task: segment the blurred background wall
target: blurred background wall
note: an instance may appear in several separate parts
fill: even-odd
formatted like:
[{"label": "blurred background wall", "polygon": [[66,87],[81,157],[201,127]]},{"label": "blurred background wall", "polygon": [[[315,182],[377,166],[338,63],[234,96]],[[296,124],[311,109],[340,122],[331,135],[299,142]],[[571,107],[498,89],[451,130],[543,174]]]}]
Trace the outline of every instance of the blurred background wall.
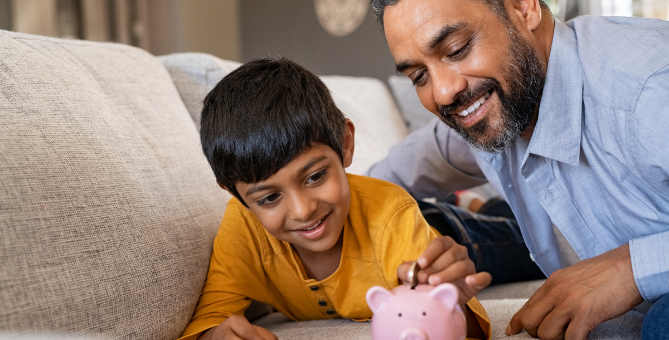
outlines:
[{"label": "blurred background wall", "polygon": [[[65,38],[117,42],[137,46],[157,55],[181,52],[198,52],[209,53],[221,58],[243,62],[270,55],[283,55],[300,63],[319,75],[343,75],[375,77],[385,81],[394,73],[394,63],[384,39],[373,18],[368,0],[0,0],[0,29]],[[669,20],[669,0],[546,0],[557,18],[564,21],[583,14],[603,15],[642,16]]]}]

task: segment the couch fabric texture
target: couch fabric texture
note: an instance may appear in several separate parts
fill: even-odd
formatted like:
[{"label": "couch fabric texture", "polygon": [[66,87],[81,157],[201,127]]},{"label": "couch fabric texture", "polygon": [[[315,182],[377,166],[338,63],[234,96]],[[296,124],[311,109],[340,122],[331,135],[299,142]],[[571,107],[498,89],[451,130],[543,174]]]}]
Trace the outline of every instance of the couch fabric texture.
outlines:
[{"label": "couch fabric texture", "polygon": [[198,133],[167,72],[157,59],[142,50],[122,45],[63,40],[0,31],[0,227],[0,330],[17,332],[27,330],[106,334],[118,338],[175,339],[182,333],[193,311],[205,279],[214,236],[223,214],[228,197],[217,186],[200,148]]}]

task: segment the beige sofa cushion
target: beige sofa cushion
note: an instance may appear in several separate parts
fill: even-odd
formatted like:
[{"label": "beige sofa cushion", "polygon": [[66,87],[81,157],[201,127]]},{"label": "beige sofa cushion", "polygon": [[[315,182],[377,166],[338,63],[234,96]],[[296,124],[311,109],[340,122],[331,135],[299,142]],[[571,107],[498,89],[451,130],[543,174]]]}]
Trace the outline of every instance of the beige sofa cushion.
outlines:
[{"label": "beige sofa cushion", "polygon": [[[394,103],[390,92],[383,82],[373,78],[337,76],[320,76],[321,79],[329,89],[337,106],[356,125],[355,148],[353,162],[346,172],[362,175],[371,165],[385,157],[392,146],[402,140],[407,134],[407,127],[398,109]],[[200,115],[204,98],[209,91],[226,75],[240,65],[240,63],[220,59],[211,55],[198,53],[180,53],[158,57],[173,77],[174,82],[199,129]]]},{"label": "beige sofa cushion", "polygon": [[42,330],[58,334],[93,333],[128,339],[176,339],[190,319],[205,280],[213,240],[228,198],[216,185],[214,177],[202,154],[196,129],[168,74],[158,60],[142,50],[122,45],[63,40],[0,31],[0,247],[0,331]]}]

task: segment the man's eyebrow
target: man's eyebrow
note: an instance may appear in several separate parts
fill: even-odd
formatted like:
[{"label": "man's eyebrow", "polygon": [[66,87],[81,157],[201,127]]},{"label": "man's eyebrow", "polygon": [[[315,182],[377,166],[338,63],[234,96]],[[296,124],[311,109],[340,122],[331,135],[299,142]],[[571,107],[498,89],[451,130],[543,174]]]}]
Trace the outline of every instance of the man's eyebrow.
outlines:
[{"label": "man's eyebrow", "polygon": [[[306,164],[299,169],[299,173],[301,173],[305,172],[315,164],[327,158],[327,156],[323,155],[313,158]],[[245,195],[248,196],[252,194],[272,187],[272,185],[264,185],[260,184],[262,185],[255,185],[248,189]]]},{"label": "man's eyebrow", "polygon": [[[460,23],[450,24],[446,25],[441,28],[436,36],[432,39],[428,45],[429,49],[433,49],[450,35],[466,27],[468,25],[464,22],[458,22]],[[399,74],[403,73],[403,71],[413,66],[413,63],[408,61],[404,61],[396,64],[396,72]]]},{"label": "man's eyebrow", "polygon": [[428,45],[430,49],[433,49],[450,35],[457,31],[462,29],[466,27],[466,22],[458,22],[460,23],[451,24],[443,26],[439,32],[431,41]]}]

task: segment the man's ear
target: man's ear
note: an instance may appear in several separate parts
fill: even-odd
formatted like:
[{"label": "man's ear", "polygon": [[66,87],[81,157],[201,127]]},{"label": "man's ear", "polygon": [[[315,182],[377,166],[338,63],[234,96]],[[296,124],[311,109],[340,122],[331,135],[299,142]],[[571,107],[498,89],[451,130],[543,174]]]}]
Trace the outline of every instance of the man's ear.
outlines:
[{"label": "man's ear", "polygon": [[347,118],[346,121],[345,135],[344,139],[343,152],[343,164],[345,168],[351,165],[353,157],[354,149],[355,144],[354,143],[355,127],[351,120]]},{"label": "man's ear", "polygon": [[531,32],[538,28],[542,18],[542,9],[538,0],[507,0],[507,11],[513,23],[515,23],[520,30],[524,28]]}]

